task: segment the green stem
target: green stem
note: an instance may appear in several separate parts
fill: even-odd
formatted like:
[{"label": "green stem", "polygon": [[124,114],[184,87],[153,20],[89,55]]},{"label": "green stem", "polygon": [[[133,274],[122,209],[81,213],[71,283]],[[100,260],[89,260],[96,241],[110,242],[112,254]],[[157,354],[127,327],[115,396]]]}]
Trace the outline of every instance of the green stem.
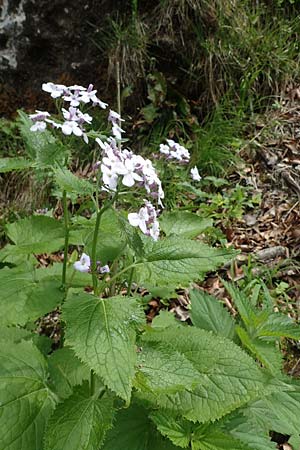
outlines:
[{"label": "green stem", "polygon": [[129,296],[131,292],[132,283],[133,279],[134,271],[135,267],[132,267],[130,272],[128,284],[127,291],[127,296]]},{"label": "green stem", "polygon": [[63,204],[64,224],[65,232],[64,253],[63,263],[62,276],[62,285],[65,289],[66,283],[66,273],[68,256],[69,236],[69,219],[68,214],[67,199],[67,195],[65,189],[63,192],[63,198],[62,200]]},{"label": "green stem", "polygon": [[133,268],[133,269],[139,264],[140,264],[139,262],[135,262],[128,266],[123,269],[114,275],[109,281],[110,284],[121,275],[127,271]]},{"label": "green stem", "polygon": [[91,261],[92,259],[92,277],[94,294],[96,295],[99,293],[97,292],[98,280],[96,270],[97,269],[96,254],[98,238],[99,231],[101,219],[101,217],[104,211],[104,208],[97,212],[96,220],[93,237],[92,248]]},{"label": "green stem", "polygon": [[93,396],[95,392],[95,374],[93,370],[91,370],[90,375],[90,396]]},{"label": "green stem", "polygon": [[92,265],[91,267],[92,271],[92,277],[94,294],[99,296],[98,287],[98,281],[96,269],[97,269],[96,255],[98,238],[99,230],[100,226],[101,218],[103,214],[107,209],[111,208],[114,202],[117,195],[117,191],[112,200],[105,205],[99,210],[97,212],[96,220],[93,237],[92,246],[92,251],[91,255]]}]

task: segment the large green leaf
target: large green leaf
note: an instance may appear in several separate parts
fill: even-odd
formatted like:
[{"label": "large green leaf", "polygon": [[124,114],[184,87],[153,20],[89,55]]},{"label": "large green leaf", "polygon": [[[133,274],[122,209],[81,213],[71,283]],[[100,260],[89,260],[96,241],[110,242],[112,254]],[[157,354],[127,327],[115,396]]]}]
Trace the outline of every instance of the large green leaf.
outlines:
[{"label": "large green leaf", "polygon": [[108,433],[107,438],[104,444],[103,450],[178,450],[178,447],[174,446],[169,440],[162,437],[158,432],[149,418],[145,409],[133,403],[129,408],[119,412],[116,417],[115,425]]},{"label": "large green leaf", "polygon": [[0,270],[0,283],[1,287],[0,294],[0,306],[1,312],[0,319],[0,323],[5,325],[16,324],[24,325],[28,319],[28,315],[25,306],[28,294],[34,286],[34,281],[32,272],[26,271],[24,267],[10,269],[6,268]]},{"label": "large green leaf", "polygon": [[22,157],[17,157],[13,158],[0,158],[0,173],[8,172],[16,170],[23,170],[32,167],[33,163],[30,161]]},{"label": "large green leaf", "polygon": [[299,435],[300,425],[300,384],[295,382],[289,385],[289,390],[281,390],[279,389],[274,393],[254,402],[242,410],[244,415],[256,426],[263,427],[268,431],[272,430],[283,434],[292,435]]},{"label": "large green leaf", "polygon": [[59,349],[52,353],[49,358],[49,371],[51,379],[51,383],[56,393],[62,398],[67,398],[72,394],[74,386],[82,384],[84,380],[89,380],[90,376],[90,369],[77,358],[73,350],[67,347]]},{"label": "large green leaf", "polygon": [[51,252],[56,251],[63,247],[64,243],[64,227],[62,223],[50,217],[38,215],[36,216],[32,216],[7,225],[7,236],[13,241],[15,245],[10,247],[10,252],[17,254],[25,254]]},{"label": "large green leaf", "polygon": [[231,435],[224,432],[221,428],[218,423],[211,425],[207,424],[203,425],[195,424],[181,418],[177,418],[166,412],[159,412],[151,413],[151,417],[160,432],[167,437],[176,445],[183,448],[187,448],[187,447],[198,450],[250,450],[250,448],[245,444]]},{"label": "large green leaf", "polygon": [[[96,259],[100,261],[104,264],[117,258],[126,246],[126,237],[118,219],[118,213],[112,209],[109,209],[104,212],[101,218],[97,244],[96,251]],[[93,237],[95,222],[94,216],[91,220],[83,219],[82,218],[75,223],[73,229],[70,234],[70,243],[75,244],[84,245],[86,254],[91,254],[92,250]]]},{"label": "large green leaf", "polygon": [[225,338],[218,337],[209,332],[192,327],[177,327],[158,330],[150,330],[143,336],[143,340],[159,342],[167,345],[186,356],[201,376],[201,380],[195,389],[188,389],[172,394],[156,396],[154,402],[164,408],[182,415],[188,419],[194,421],[205,422],[218,419],[253,399],[261,397],[262,392],[266,394],[277,388],[276,383],[272,381],[270,376],[261,371],[252,358],[231,341]]},{"label": "large green leaf", "polygon": [[168,236],[173,235],[177,235],[186,238],[193,238],[197,236],[202,233],[206,229],[212,226],[213,222],[211,219],[203,218],[194,213],[186,211],[179,211],[175,212],[171,212],[163,213],[160,217],[160,226],[162,230]]},{"label": "large green leaf", "polygon": [[[6,268],[0,270],[0,282],[1,286],[0,295],[0,307],[2,313],[0,317],[0,324],[9,325],[23,325],[30,320],[35,320],[54,309],[61,304],[64,298],[65,294],[61,287],[61,278],[62,264],[56,264],[48,268],[34,269],[23,264],[22,266],[10,269]],[[67,284],[73,277],[72,284],[79,287],[88,285],[90,277],[86,274],[76,272],[74,277],[74,269],[67,269]]]},{"label": "large green leaf", "polygon": [[58,184],[61,190],[64,190],[69,193],[74,193],[81,196],[84,195],[92,195],[95,190],[95,186],[94,186],[87,180],[80,178],[67,169],[65,168],[56,168],[54,171],[54,175],[56,183]]},{"label": "large green leaf", "polygon": [[232,415],[214,423],[203,424],[193,423],[164,411],[156,411],[150,415],[159,431],[176,445],[183,448],[189,448],[203,450],[262,450],[273,450],[275,447],[275,443],[271,443],[268,433],[261,429],[253,426],[242,414],[238,414]]},{"label": "large green leaf", "polygon": [[181,390],[190,389],[196,386],[199,382],[201,377],[199,373],[193,366],[191,362],[182,354],[164,344],[164,346],[157,345],[156,343],[144,343],[138,355],[138,383],[141,387],[149,389],[153,392],[158,393],[163,393],[176,392]]},{"label": "large green leaf", "polygon": [[99,450],[105,436],[107,430],[111,427],[111,423],[113,418],[113,407],[111,398],[102,397],[99,401],[96,395],[90,396],[88,385],[84,385],[76,390],[71,396],[62,403],[58,405],[48,423],[46,434],[44,450]]},{"label": "large green leaf", "polygon": [[275,450],[277,447],[275,442],[271,442],[269,432],[269,430],[262,427],[258,424],[254,424],[249,421],[241,412],[237,412],[232,415],[230,415],[228,419],[224,418],[223,429],[242,442],[248,445],[248,448],[255,450]]},{"label": "large green leaf", "polygon": [[1,448],[8,450],[41,450],[44,430],[46,422],[54,407],[53,396],[46,384],[48,376],[46,362],[40,352],[35,348],[31,342],[22,342],[18,344],[1,345],[0,354],[0,436]]},{"label": "large green leaf", "polygon": [[99,375],[109,388],[127,401],[130,399],[136,361],[135,332],[134,327],[140,319],[136,301],[132,298],[120,297],[114,297],[106,299],[101,299],[85,293],[70,293],[63,308],[63,319],[67,322],[66,333],[66,344],[73,348],[77,356]]},{"label": "large green leaf", "polygon": [[206,272],[215,269],[233,257],[234,252],[226,249],[220,249],[212,248],[200,242],[176,237],[171,237],[156,242],[149,238],[145,250],[145,258],[136,268],[136,276],[140,282],[146,282],[153,285],[157,284],[164,285],[168,285],[172,283],[178,285],[187,284],[192,281],[200,278]]},{"label": "large green leaf", "polygon": [[218,299],[202,291],[192,290],[190,293],[191,307],[190,316],[193,324],[197,327],[208,331],[212,331],[217,335],[223,336],[232,339],[234,335],[234,330],[235,324],[234,319]]}]

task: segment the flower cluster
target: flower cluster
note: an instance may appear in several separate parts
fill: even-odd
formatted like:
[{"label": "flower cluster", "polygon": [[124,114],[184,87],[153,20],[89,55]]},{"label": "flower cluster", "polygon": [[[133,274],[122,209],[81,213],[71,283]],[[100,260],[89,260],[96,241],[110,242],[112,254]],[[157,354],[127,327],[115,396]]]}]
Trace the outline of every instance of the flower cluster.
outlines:
[{"label": "flower cluster", "polygon": [[54,128],[61,129],[62,133],[68,136],[72,134],[79,137],[82,137],[87,144],[88,138],[84,126],[86,124],[91,124],[93,118],[88,114],[83,112],[77,107],[81,104],[85,104],[92,103],[92,105],[105,109],[108,106],[96,96],[97,90],[93,90],[93,86],[91,83],[87,88],[76,85],[68,87],[60,84],[55,84],[50,82],[42,84],[42,89],[51,95],[51,97],[55,99],[62,98],[65,102],[69,103],[69,109],[62,108],[62,113],[64,120],[63,124],[50,118],[50,114],[47,112],[37,110],[36,113],[29,116],[34,123],[29,130],[34,131],[45,131],[48,124]]},{"label": "flower cluster", "polygon": [[145,159],[140,155],[136,155],[132,152],[126,149],[123,150],[119,148],[115,139],[112,137],[106,142],[102,142],[99,138],[95,139],[103,151],[103,156],[102,160],[99,164],[101,168],[103,182],[105,190],[110,190],[115,191],[117,187],[120,178],[123,185],[129,187],[133,187],[136,183],[141,187],[145,188],[146,192],[153,197],[157,199],[158,203],[162,206],[162,199],[164,198],[164,194],[160,180],[151,161],[149,159]]},{"label": "flower cluster", "polygon": [[190,159],[190,154],[188,150],[184,147],[173,140],[169,139],[167,139],[167,144],[160,144],[160,149],[159,149],[162,154],[166,155],[168,159],[172,160],[173,159],[181,163],[188,163]]},{"label": "flower cluster", "polygon": [[138,213],[132,213],[128,214],[128,221],[132,226],[139,227],[142,232],[146,235],[151,236],[154,240],[158,240],[159,236],[160,229],[159,227],[159,223],[157,219],[157,213],[153,205],[148,201],[144,199],[145,206],[140,209]]}]

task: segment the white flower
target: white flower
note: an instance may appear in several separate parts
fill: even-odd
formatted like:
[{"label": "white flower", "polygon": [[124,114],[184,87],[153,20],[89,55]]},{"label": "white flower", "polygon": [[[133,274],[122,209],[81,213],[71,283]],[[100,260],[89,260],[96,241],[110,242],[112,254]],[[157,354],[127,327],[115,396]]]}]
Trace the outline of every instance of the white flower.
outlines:
[{"label": "white flower", "polygon": [[201,179],[201,177],[198,171],[198,169],[195,165],[195,167],[191,169],[190,173],[193,180],[196,181],[200,181]]},{"label": "white flower", "polygon": [[169,155],[170,153],[170,149],[168,145],[164,144],[160,144],[160,148],[159,151],[163,154]]},{"label": "white flower", "polygon": [[46,127],[46,122],[42,121],[37,121],[30,127],[30,131],[34,131],[32,132],[38,131],[42,132],[45,131]]},{"label": "white flower", "polygon": [[108,121],[112,122],[114,124],[118,123],[119,121],[123,121],[125,120],[121,118],[120,114],[112,110],[109,111]]},{"label": "white flower", "polygon": [[89,272],[90,270],[91,263],[90,258],[87,254],[83,253],[79,261],[76,261],[73,266],[75,270],[77,270],[81,272]]},{"label": "white flower", "polygon": [[167,145],[165,144],[160,144],[160,152],[168,157],[168,159],[174,159],[180,162],[185,163],[189,162],[190,158],[190,154],[188,150],[184,147],[178,143],[177,144],[174,140],[168,139],[167,140]]},{"label": "white flower", "polygon": [[136,168],[135,163],[133,158],[131,159],[127,158],[122,164],[122,162],[118,162],[113,165],[112,170],[116,172],[116,174],[123,176],[122,183],[124,185],[128,187],[132,187],[135,183],[135,181],[143,181],[143,179],[140,175],[135,172]]},{"label": "white flower", "polygon": [[62,126],[62,131],[65,135],[69,135],[73,134],[79,137],[83,135],[83,131],[82,130],[79,126],[77,122],[71,121],[65,121]]},{"label": "white flower", "polygon": [[80,92],[80,96],[79,101],[84,103],[88,103],[91,101],[93,104],[93,106],[99,105],[102,109],[106,109],[106,108],[108,105],[100,100],[96,95],[97,91],[98,90],[93,90],[93,86],[94,85],[90,84],[87,89],[87,90]]},{"label": "white flower", "polygon": [[47,82],[49,83],[43,83],[42,86],[42,90],[43,90],[48,93],[50,93],[52,98],[58,98],[62,96],[67,90],[67,87],[64,85],[59,84],[55,84],[51,82]]},{"label": "white flower", "polygon": [[36,121],[43,121],[48,117],[50,117],[50,114],[46,111],[42,111],[36,110],[36,113],[34,114],[30,114],[29,116],[31,120],[35,122]]},{"label": "white flower", "polygon": [[131,225],[135,227],[139,227],[143,234],[150,236],[156,241],[159,237],[160,230],[159,225],[157,218],[157,213],[155,209],[149,201],[145,200],[145,206],[140,209],[138,213],[132,213],[128,214],[128,220]]},{"label": "white flower", "polygon": [[131,225],[135,227],[139,227],[144,234],[148,233],[147,232],[147,222],[149,221],[149,217],[148,212],[146,207],[142,207],[139,211],[138,213],[129,213],[128,216],[128,220]]},{"label": "white flower", "polygon": [[122,138],[121,132],[126,132],[117,124],[113,124],[112,129],[112,134],[119,140],[123,139]]}]

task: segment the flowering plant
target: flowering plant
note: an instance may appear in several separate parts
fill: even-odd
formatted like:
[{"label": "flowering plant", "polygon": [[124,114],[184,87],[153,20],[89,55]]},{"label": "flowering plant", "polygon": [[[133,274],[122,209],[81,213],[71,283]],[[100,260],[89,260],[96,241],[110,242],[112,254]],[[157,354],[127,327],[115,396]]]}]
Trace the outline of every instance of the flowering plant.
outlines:
[{"label": "flowering plant", "polygon": [[[48,112],[38,111],[28,117],[22,115],[22,131],[28,143],[28,157],[2,161],[2,170],[14,170],[32,166],[50,170],[57,185],[64,216],[58,219],[50,212],[30,216],[7,225],[7,236],[10,241],[0,252],[3,268],[0,272],[1,344],[0,353],[0,442],[3,449],[13,450],[130,450],[141,448],[154,450],[184,448],[206,450],[272,448],[266,435],[253,446],[251,439],[257,435],[249,433],[256,417],[255,401],[260,401],[262,393],[274,402],[273,394],[279,387],[286,396],[294,389],[271,372],[265,373],[253,359],[236,345],[236,336],[231,318],[224,319],[225,332],[213,333],[214,310],[207,314],[207,322],[197,319],[197,302],[192,305],[193,327],[184,326],[171,314],[164,312],[154,319],[151,327],[146,321],[141,290],[145,288],[150,292],[163,288],[190,288],[192,283],[232,258],[234,251],[222,248],[211,248],[195,238],[205,231],[206,224],[195,213],[164,210],[164,190],[159,175],[151,161],[123,146],[123,120],[119,113],[110,110],[111,136],[104,137],[99,131],[91,130],[93,118],[87,110],[88,105],[104,109],[108,106],[98,98],[93,87],[69,86],[46,83],[42,87],[57,103],[59,115],[52,117]],[[87,143],[93,139],[101,154],[90,179],[79,178],[68,168],[69,152],[67,140],[76,137]],[[188,165],[190,153],[180,144],[169,139],[160,149],[167,165],[171,160]],[[56,314],[60,327],[56,340],[50,340],[36,332],[40,318],[48,314]],[[131,188],[142,201],[139,211],[124,211],[124,200]],[[39,254],[60,254],[62,261],[41,268]],[[72,201],[80,196],[88,209],[88,215],[72,214]],[[191,173],[196,182],[201,178],[195,167]]]}]

